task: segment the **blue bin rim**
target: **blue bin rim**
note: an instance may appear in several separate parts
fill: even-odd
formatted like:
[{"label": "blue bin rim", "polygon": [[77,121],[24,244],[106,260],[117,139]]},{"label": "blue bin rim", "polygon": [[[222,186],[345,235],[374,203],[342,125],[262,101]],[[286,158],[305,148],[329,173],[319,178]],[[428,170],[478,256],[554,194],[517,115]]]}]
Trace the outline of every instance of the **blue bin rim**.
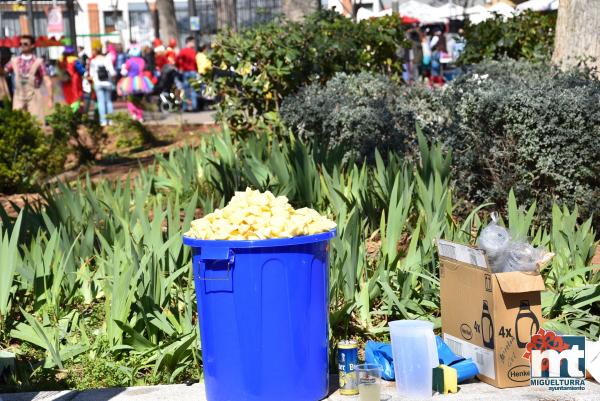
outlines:
[{"label": "blue bin rim", "polygon": [[290,238],[277,238],[257,240],[204,240],[183,236],[183,244],[195,248],[208,248],[212,247],[227,248],[248,248],[271,247],[275,247],[297,245],[327,241],[336,236],[337,231],[334,227],[332,230],[316,234],[292,237]]}]

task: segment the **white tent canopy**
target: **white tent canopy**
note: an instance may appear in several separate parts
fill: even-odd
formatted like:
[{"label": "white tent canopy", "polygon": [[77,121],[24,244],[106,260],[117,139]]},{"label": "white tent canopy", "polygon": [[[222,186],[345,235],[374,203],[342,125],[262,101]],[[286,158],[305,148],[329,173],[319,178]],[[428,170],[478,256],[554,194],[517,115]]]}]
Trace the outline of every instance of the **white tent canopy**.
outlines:
[{"label": "white tent canopy", "polygon": [[468,15],[480,14],[484,13],[488,13],[488,9],[485,7],[481,5],[475,5],[477,6],[473,6],[466,9],[465,12]]},{"label": "white tent canopy", "polygon": [[[439,7],[434,7],[412,0],[400,5],[399,10],[399,15],[415,18],[424,23],[443,22],[448,19],[453,19],[462,18],[464,12],[464,8],[451,2]],[[357,20],[359,21],[373,17],[380,17],[393,14],[391,8],[384,9],[378,12],[372,12],[363,7],[358,10],[357,15]]]},{"label": "white tent canopy", "polygon": [[516,6],[517,11],[531,10],[534,11],[544,11],[557,10],[559,5],[559,0],[530,0],[520,4]]},{"label": "white tent canopy", "polygon": [[496,13],[502,16],[507,17],[511,17],[515,14],[515,9],[509,5],[505,3],[500,2],[493,5],[488,8],[488,12]]},{"label": "white tent canopy", "polygon": [[436,8],[436,16],[451,19],[455,19],[462,18],[463,14],[465,10],[462,6],[456,4],[449,2]]},{"label": "white tent canopy", "polygon": [[502,16],[506,19],[514,16],[516,12],[511,6],[505,3],[497,3],[489,7],[485,7],[481,5],[477,5],[466,9],[465,12],[468,16],[471,23],[478,24],[492,17],[496,14]]},{"label": "white tent canopy", "polygon": [[399,5],[399,12],[401,16],[406,16],[418,19],[420,21],[423,23],[443,22],[447,17],[445,17],[439,12],[438,8],[413,0],[408,1]]},{"label": "white tent canopy", "polygon": [[388,9],[383,9],[378,12],[373,13],[372,16],[374,17],[378,17],[389,16],[393,13],[391,8],[386,8]]},{"label": "white tent canopy", "polygon": [[480,5],[475,5],[477,6],[470,7],[465,10],[466,15],[467,14],[470,21],[475,24],[478,24],[488,19],[493,17],[492,13],[488,11],[488,9]]},{"label": "white tent canopy", "polygon": [[[466,9],[451,0],[439,7],[434,7],[417,0],[409,0],[399,5],[399,15],[414,18],[425,24],[432,23],[445,22],[451,19],[462,19],[464,15],[468,15],[471,22],[477,24],[491,18],[496,14],[500,15],[506,18],[512,17],[517,11],[506,3],[500,2],[488,7],[477,5]],[[516,9],[526,9],[522,6],[532,7],[527,9],[532,9],[539,10],[550,9],[545,7],[553,7],[554,4],[558,5],[558,0],[531,0],[520,5]],[[373,17],[379,17],[392,14],[391,8],[384,9],[378,12],[373,12],[361,6],[357,13],[357,20],[359,21]],[[338,0],[329,0],[330,4],[340,1]]]}]

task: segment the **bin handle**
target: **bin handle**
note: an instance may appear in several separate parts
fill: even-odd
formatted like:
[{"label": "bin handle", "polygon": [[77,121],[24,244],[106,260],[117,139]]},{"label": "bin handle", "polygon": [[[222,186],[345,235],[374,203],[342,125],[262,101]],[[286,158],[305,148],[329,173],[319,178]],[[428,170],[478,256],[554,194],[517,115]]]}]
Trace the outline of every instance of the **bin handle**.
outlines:
[{"label": "bin handle", "polygon": [[199,257],[200,261],[227,261],[227,276],[224,278],[216,278],[210,279],[204,278],[200,276],[199,279],[205,281],[225,281],[230,279],[230,271],[235,259],[235,254],[231,248],[207,247],[208,248],[203,248]]},{"label": "bin handle", "polygon": [[204,261],[209,260],[229,260],[230,263],[233,263],[234,259],[234,254],[232,248],[222,247],[224,248],[218,247],[205,247],[207,248],[202,248],[200,256],[200,260]]}]

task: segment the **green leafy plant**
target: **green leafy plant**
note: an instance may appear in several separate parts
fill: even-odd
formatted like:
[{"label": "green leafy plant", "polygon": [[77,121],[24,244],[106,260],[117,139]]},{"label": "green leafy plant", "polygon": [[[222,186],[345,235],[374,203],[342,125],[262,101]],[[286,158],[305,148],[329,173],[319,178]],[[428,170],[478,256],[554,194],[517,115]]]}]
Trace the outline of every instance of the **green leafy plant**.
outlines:
[{"label": "green leafy plant", "polygon": [[598,214],[598,204],[594,201],[600,194],[600,160],[597,156],[596,145],[600,130],[600,114],[598,108],[588,106],[600,102],[600,80],[577,71],[562,72],[546,65],[532,65],[524,62],[505,61],[487,63],[475,67],[473,72],[454,81],[442,95],[443,105],[450,110],[448,130],[440,130],[438,136],[454,152],[454,167],[459,193],[476,204],[489,200],[496,202],[501,207],[505,205],[506,194],[513,187],[517,199],[528,204],[536,201],[542,216],[550,217],[553,203],[557,202],[573,208],[576,204],[584,218]]},{"label": "green leafy plant", "polygon": [[[179,148],[133,177],[115,182],[83,180],[69,184],[60,183],[44,194],[44,204],[24,204],[15,220],[0,208],[0,251],[16,257],[0,281],[0,312],[4,323],[0,345],[18,355],[13,388],[52,386],[87,387],[105,385],[126,385],[174,382],[203,376],[190,250],[181,243],[181,236],[194,217],[224,205],[235,191],[250,186],[286,195],[295,206],[311,206],[335,219],[339,232],[330,245],[330,334],[332,347],[338,337],[387,338],[387,321],[399,318],[428,319],[440,328],[438,268],[434,240],[441,237],[474,245],[490,204],[482,204],[460,217],[461,200],[454,199],[449,155],[418,133],[420,148],[415,161],[391,152],[384,157],[375,151],[373,163],[343,166],[340,159],[321,162],[314,147],[293,137],[280,141],[276,136],[252,135],[240,141],[227,132],[205,137],[197,149]],[[543,296],[544,316],[564,332],[598,337],[599,278],[589,261],[597,244],[590,220],[580,224],[577,210],[554,206],[551,225],[539,224],[538,207],[521,208],[513,194],[508,194],[507,224],[558,255],[542,272],[549,290]],[[75,380],[85,372],[90,380]],[[57,372],[65,379],[57,383]],[[109,369],[113,374],[100,378]]]},{"label": "green leafy plant", "polygon": [[35,118],[25,111],[0,108],[0,162],[0,192],[11,193],[30,189],[41,182],[43,178],[57,172],[62,168],[66,155],[62,140],[55,141],[53,137],[45,135]]},{"label": "green leafy plant", "polygon": [[459,58],[460,63],[466,65],[477,63],[487,59],[500,59],[506,57],[514,59],[524,59],[530,61],[548,60],[553,50],[557,12],[541,13],[527,10],[509,18],[506,18],[498,14],[491,18],[477,24],[470,23],[467,19],[465,27],[466,48]]},{"label": "green leafy plant", "polygon": [[[53,113],[47,117],[47,123],[52,129],[53,135],[52,139],[55,144],[55,148],[61,147],[66,150],[68,143],[78,157],[78,161],[82,162],[93,159],[98,146],[96,145],[102,136],[102,131],[96,120],[90,118],[86,115],[74,110],[68,105],[57,104],[53,109]],[[85,132],[80,133],[80,130]]]},{"label": "green leafy plant", "polygon": [[313,143],[319,143],[323,152],[339,152],[343,154],[342,163],[350,163],[355,160],[360,162],[367,157],[372,160],[376,148],[393,150],[400,153],[404,153],[406,144],[414,134],[414,115],[412,122],[412,127],[408,129],[409,124],[398,123],[396,111],[400,109],[399,100],[401,96],[400,88],[383,76],[376,76],[366,73],[351,75],[344,73],[338,73],[323,86],[317,83],[302,89],[299,93],[285,98],[281,108],[282,121],[304,140]]},{"label": "green leafy plant", "polygon": [[108,136],[117,136],[117,146],[123,148],[137,148],[156,143],[157,140],[153,133],[140,122],[131,118],[129,114],[122,112],[117,112],[109,116],[112,123],[107,129]]},{"label": "green leafy plant", "polygon": [[317,159],[326,163],[327,156],[337,161],[341,155],[342,163],[362,162],[366,158],[371,164],[374,160],[374,152],[377,148],[395,152],[406,157],[414,157],[420,149],[415,132],[416,125],[428,138],[443,130],[448,122],[446,115],[450,113],[441,104],[440,96],[430,90],[419,85],[408,87],[399,85],[387,77],[366,72],[355,74],[338,73],[323,85],[315,83],[300,89],[298,93],[285,97],[280,110],[282,122],[304,141],[311,144],[317,152]]},{"label": "green leafy plant", "polygon": [[2,255],[3,262],[2,269],[0,269],[0,333],[4,333],[7,320],[10,316],[15,289],[14,283],[17,267],[20,263],[20,255],[18,247],[22,216],[20,213],[10,233],[1,226],[0,237],[0,255]]},{"label": "green leafy plant", "polygon": [[263,123],[268,123],[265,119],[266,113],[277,110],[284,97],[295,92],[302,86],[312,82],[324,83],[338,72],[356,73],[362,70],[394,75],[402,73],[402,61],[396,56],[398,51],[406,42],[400,19],[394,16],[365,20],[357,24],[333,11],[321,11],[307,17],[302,22],[276,21],[251,28],[238,33],[228,32],[221,33],[213,43],[210,57],[214,65],[222,71],[213,75],[212,82],[222,97],[217,118],[226,123],[236,133],[245,133]]}]

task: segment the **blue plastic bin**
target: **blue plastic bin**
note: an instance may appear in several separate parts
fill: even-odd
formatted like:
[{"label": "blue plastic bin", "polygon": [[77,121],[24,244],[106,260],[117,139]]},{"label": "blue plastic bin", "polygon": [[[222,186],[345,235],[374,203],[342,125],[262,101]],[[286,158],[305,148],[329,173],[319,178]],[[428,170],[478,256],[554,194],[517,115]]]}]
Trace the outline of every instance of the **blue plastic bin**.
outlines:
[{"label": "blue plastic bin", "polygon": [[328,390],[328,243],[337,231],[333,230],[321,234],[282,239],[273,239],[250,241],[200,240],[184,237],[183,243],[191,247],[200,327],[205,386],[208,401],[316,401],[326,397]]}]

